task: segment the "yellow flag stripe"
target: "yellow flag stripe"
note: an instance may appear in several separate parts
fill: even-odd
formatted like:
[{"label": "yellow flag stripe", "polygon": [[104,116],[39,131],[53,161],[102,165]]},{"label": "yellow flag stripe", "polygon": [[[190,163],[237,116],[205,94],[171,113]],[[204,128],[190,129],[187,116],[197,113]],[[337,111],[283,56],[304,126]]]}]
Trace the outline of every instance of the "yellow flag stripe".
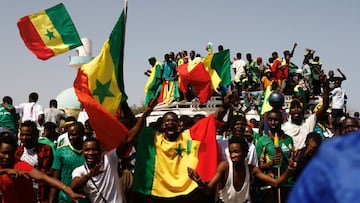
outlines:
[{"label": "yellow flag stripe", "polygon": [[96,84],[97,80],[103,84],[109,81],[111,81],[110,85],[109,90],[114,96],[110,97],[105,97],[105,98],[102,104],[97,96],[94,98],[101,103],[104,108],[108,110],[112,114],[116,113],[120,103],[122,95],[118,87],[117,81],[114,69],[114,65],[112,59],[109,49],[109,40],[106,40],[100,54],[91,61],[89,63],[85,64],[81,67],[84,72],[88,77],[88,85],[91,92],[97,88]]},{"label": "yellow flag stripe", "polygon": [[[64,43],[61,36],[56,29],[52,22],[48,16],[45,11],[42,11],[31,15],[29,15],[29,19],[30,19],[42,40],[46,46],[54,51],[55,55],[62,53],[69,50],[69,46],[64,44]],[[52,35],[55,37],[50,39],[50,37],[46,35],[50,33],[54,34]]]},{"label": "yellow flag stripe", "polygon": [[205,68],[209,73],[211,80],[212,89],[215,90],[216,90],[219,85],[221,81],[221,79],[217,73],[211,66],[212,59],[214,54],[208,54],[203,60],[203,61]]}]

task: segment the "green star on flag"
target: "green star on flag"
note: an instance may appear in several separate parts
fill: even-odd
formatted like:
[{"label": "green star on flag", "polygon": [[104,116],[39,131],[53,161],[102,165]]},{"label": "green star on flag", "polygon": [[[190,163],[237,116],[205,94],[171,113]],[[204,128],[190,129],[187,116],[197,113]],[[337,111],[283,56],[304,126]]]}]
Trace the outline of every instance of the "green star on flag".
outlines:
[{"label": "green star on flag", "polygon": [[182,152],[185,151],[185,148],[181,148],[181,146],[179,143],[177,148],[174,148],[176,152],[176,155],[181,157],[182,159]]},{"label": "green star on flag", "polygon": [[48,38],[49,36],[49,40],[53,39],[54,37],[55,39],[54,32],[50,32],[47,28],[47,34],[45,34]]},{"label": "green star on flag", "polygon": [[106,39],[99,54],[88,63],[84,64],[78,69],[78,73],[74,82],[74,88],[78,99],[85,108],[92,126],[102,146],[108,151],[112,150],[125,140],[128,130],[116,117],[119,107],[121,107],[121,102],[126,102],[127,97],[124,90],[123,69],[124,44],[125,24],[126,16],[124,9],[108,39]]},{"label": "green star on flag", "polygon": [[109,89],[111,82],[111,80],[103,84],[98,80],[96,80],[96,88],[93,92],[94,97],[96,94],[99,98],[101,105],[106,97],[114,97],[114,95]]},{"label": "green star on flag", "polygon": [[50,8],[25,16],[19,19],[17,23],[20,35],[24,42],[27,48],[38,58],[42,60],[46,60],[50,58],[66,52],[82,45],[80,37],[72,20],[63,3],[60,3]]}]

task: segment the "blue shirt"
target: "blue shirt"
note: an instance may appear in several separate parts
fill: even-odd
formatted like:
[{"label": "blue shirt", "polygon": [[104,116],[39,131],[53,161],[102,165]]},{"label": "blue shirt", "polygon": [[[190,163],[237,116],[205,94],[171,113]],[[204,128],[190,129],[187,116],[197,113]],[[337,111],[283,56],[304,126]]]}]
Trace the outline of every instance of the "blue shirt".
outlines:
[{"label": "blue shirt", "polygon": [[359,202],[360,196],[360,131],[354,131],[342,137],[337,137],[323,142],[318,152],[308,164],[296,182],[290,194],[287,202],[290,203],[300,202],[309,203],[317,203],[321,202],[332,203],[338,202],[347,203]]},{"label": "blue shirt", "polygon": [[168,81],[174,81],[175,79],[176,74],[177,74],[176,70],[177,66],[175,62],[171,61],[169,62],[164,62],[162,66],[163,70],[163,75],[165,80]]}]

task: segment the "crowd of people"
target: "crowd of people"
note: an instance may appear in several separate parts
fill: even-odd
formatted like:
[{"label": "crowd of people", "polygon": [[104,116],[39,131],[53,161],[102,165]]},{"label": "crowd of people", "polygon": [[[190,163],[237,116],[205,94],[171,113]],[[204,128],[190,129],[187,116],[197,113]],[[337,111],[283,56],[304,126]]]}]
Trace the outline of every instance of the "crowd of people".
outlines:
[{"label": "crowd of people", "polygon": [[[228,71],[233,70],[232,84],[226,87],[219,87],[217,92],[222,98],[222,103],[213,114],[194,118],[167,111],[158,121],[148,124],[146,119],[157,104],[157,99],[165,84],[174,92],[173,101],[191,100],[197,97],[190,85],[187,92],[180,92],[177,87],[178,79],[176,67],[202,57],[194,51],[182,51],[177,54],[171,52],[164,55],[164,61],[160,62],[154,57],[148,58],[151,68],[144,73],[153,79],[153,85],[147,84],[146,108],[140,117],[136,118],[126,102],[121,103],[118,114],[119,122],[123,123],[129,130],[124,141],[111,151],[105,151],[98,140],[89,120],[86,116],[86,109],[82,109],[78,118],[68,115],[62,110],[57,108],[57,101],[53,99],[49,101],[49,107],[45,109],[38,103],[39,95],[35,92],[30,93],[28,102],[14,105],[11,96],[4,96],[0,108],[0,189],[3,203],[26,203],[81,202],[260,202],[296,202],[302,195],[309,195],[304,199],[313,200],[314,192],[304,192],[300,184],[311,184],[312,179],[306,177],[313,172],[306,168],[309,165],[316,170],[315,160],[319,162],[324,173],[333,169],[327,167],[317,154],[320,148],[321,157],[325,157],[323,146],[350,136],[351,132],[358,130],[359,113],[355,112],[352,117],[346,110],[346,94],[340,83],[347,79],[340,69],[336,69],[342,77],[335,77],[331,69],[326,76],[318,55],[314,57],[315,51],[307,49],[304,55],[303,65],[298,66],[291,62],[297,43],[291,51],[285,49],[282,60],[274,51],[266,64],[260,56],[253,60],[250,53],[246,54],[246,61],[242,59],[242,54],[237,52]],[[260,120],[247,120],[246,115],[251,107],[256,109],[260,115]],[[290,95],[292,99],[288,109],[284,108],[284,95]],[[315,97],[321,98],[317,105],[309,105],[309,101]],[[243,100],[244,108],[238,108],[239,100]],[[328,202],[336,202],[335,197],[327,197]],[[208,54],[213,52],[210,44],[207,48]],[[270,107],[265,111],[263,106],[267,102]],[[225,51],[220,44],[218,51]],[[198,169],[205,166],[205,171]]]}]

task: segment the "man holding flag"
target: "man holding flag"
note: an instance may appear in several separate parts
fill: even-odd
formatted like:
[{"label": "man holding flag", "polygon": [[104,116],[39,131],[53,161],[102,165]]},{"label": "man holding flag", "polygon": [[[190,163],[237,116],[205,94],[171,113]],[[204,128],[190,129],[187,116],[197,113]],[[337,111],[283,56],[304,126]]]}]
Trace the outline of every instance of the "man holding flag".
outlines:
[{"label": "man holding flag", "polygon": [[214,114],[202,119],[189,129],[181,132],[178,131],[178,115],[173,112],[168,112],[163,115],[163,121],[161,125],[161,132],[147,127],[142,128],[136,143],[136,160],[133,187],[135,194],[135,202],[146,202],[149,198],[156,202],[200,202],[205,198],[198,189],[198,185],[188,177],[187,170],[188,167],[194,168],[204,181],[210,181],[216,172],[218,161],[217,157],[218,153],[216,138],[216,130],[222,123],[222,119],[230,105],[230,101],[233,95],[229,94],[225,96],[223,105]]}]

